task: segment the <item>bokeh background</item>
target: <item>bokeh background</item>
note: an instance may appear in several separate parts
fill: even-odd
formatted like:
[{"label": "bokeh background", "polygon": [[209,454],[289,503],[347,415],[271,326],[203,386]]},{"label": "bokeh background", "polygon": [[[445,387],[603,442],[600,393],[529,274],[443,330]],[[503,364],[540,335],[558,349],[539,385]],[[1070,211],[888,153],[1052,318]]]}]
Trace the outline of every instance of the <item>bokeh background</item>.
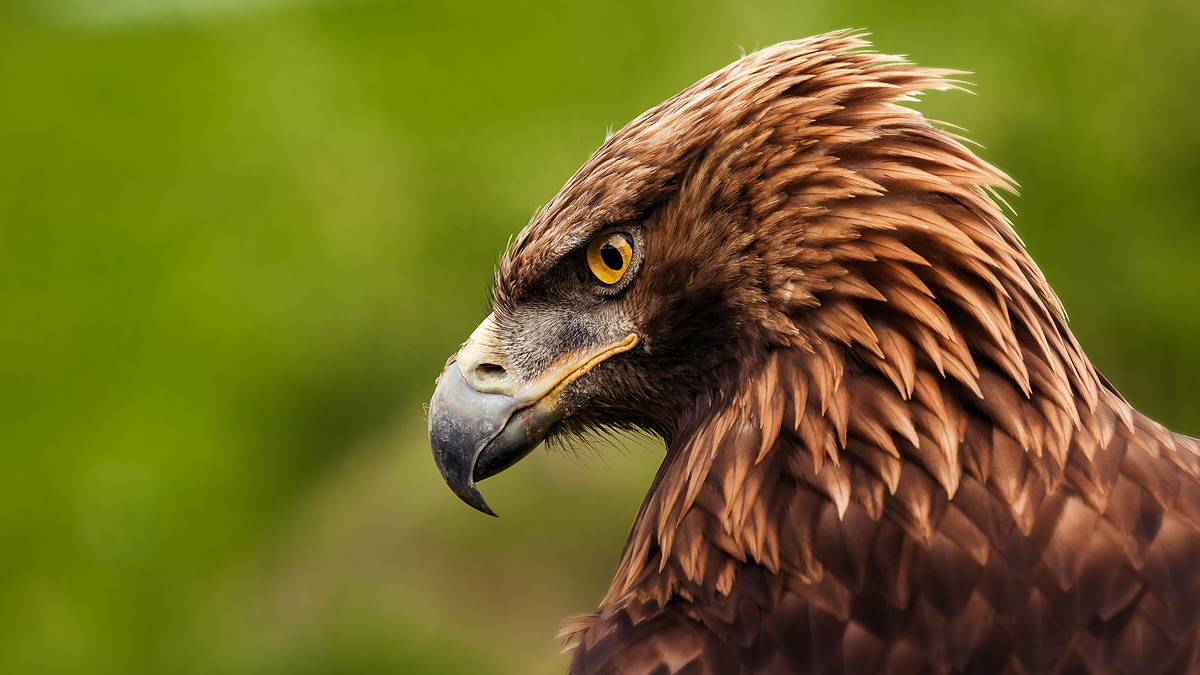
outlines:
[{"label": "bokeh background", "polygon": [[964,128],[983,155],[1022,182],[1016,226],[1062,297],[1088,353],[1135,404],[1176,429],[1200,434],[1200,123],[1200,4],[1193,0],[1022,0],[1004,3],[812,0],[582,3],[244,0],[4,0],[0,16],[0,673],[555,673],[566,666],[552,635],[564,614],[591,609],[602,595],[662,449],[643,439],[567,453],[540,452],[484,486],[499,521],[472,512],[443,487],[427,450],[423,405],[446,358],[487,312],[487,290],[498,251],[615,127],[747,50],[840,27],[868,28],[879,48],[930,65],[969,69],[976,94],[934,93],[919,108]]}]

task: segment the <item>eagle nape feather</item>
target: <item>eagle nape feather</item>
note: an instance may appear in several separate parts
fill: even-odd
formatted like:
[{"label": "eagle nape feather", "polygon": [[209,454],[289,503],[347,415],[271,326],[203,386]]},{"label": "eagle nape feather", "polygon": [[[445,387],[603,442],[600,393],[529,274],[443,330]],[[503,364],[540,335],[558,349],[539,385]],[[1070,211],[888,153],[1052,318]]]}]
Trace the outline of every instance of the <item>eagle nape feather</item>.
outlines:
[{"label": "eagle nape feather", "polygon": [[634,523],[612,584],[595,613],[572,619],[565,631],[574,638],[571,673],[817,673],[1143,674],[1200,672],[1200,442],[1168,430],[1134,410],[1093,367],[1068,328],[1057,299],[996,202],[1011,180],[904,104],[926,90],[954,88],[953,72],[923,68],[877,53],[857,34],[839,32],[767,47],[703,79],[615,132],[519,234],[497,267],[492,312],[446,367],[430,405],[430,438],[441,475],[464,501],[490,514],[475,482],[509,467],[545,438],[597,428],[638,428],[664,438],[667,452]]}]

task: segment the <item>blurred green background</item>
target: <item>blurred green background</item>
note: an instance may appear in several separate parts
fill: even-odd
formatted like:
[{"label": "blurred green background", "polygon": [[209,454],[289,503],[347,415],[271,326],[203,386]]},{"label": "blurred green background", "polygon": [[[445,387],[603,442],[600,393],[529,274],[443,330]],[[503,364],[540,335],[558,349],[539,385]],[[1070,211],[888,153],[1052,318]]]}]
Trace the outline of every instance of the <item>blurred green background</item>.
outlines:
[{"label": "blurred green background", "polygon": [[1200,123],[1200,4],[1194,0],[962,2],[634,2],[581,3],[228,0],[5,0],[0,12],[0,673],[555,673],[566,666],[552,635],[564,614],[591,609],[603,593],[660,451],[653,442],[536,455],[484,486],[499,521],[471,512],[442,485],[426,446],[423,405],[446,358],[485,314],[491,269],[503,244],[615,127],[747,50],[840,27],[870,28],[879,48],[930,65],[970,70],[976,94],[934,93],[919,107],[930,116],[962,126],[987,158],[1021,181],[1017,226],[1071,312],[1074,328],[1093,359],[1137,406],[1179,430],[1200,434]]}]

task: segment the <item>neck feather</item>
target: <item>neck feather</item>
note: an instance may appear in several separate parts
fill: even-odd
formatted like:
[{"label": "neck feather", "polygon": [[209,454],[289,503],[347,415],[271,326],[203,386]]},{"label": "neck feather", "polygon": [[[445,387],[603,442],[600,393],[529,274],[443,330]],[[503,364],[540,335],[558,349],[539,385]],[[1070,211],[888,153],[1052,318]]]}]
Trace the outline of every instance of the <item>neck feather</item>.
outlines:
[{"label": "neck feather", "polygon": [[[747,564],[793,579],[819,579],[821,564],[813,558],[814,513],[831,504],[842,519],[851,505],[873,522],[888,515],[919,543],[928,546],[947,503],[959,490],[965,475],[999,493],[1017,526],[1028,532],[1043,496],[1056,492],[1065,480],[1100,485],[1094,471],[1071,470],[1073,453],[1090,460],[1120,425],[1132,433],[1135,413],[1101,380],[1068,330],[1049,287],[991,201],[979,191],[931,208],[899,194],[863,211],[861,222],[892,222],[820,243],[827,254],[792,268],[808,296],[793,293],[798,285],[766,281],[767,336],[737,360],[740,370],[701,397],[674,440],[638,516],[605,606],[637,593],[643,602],[664,603],[673,596],[695,601],[698,593],[727,593]],[[873,219],[872,210],[905,216],[900,221]],[[1080,488],[1102,500],[1104,489]]]}]

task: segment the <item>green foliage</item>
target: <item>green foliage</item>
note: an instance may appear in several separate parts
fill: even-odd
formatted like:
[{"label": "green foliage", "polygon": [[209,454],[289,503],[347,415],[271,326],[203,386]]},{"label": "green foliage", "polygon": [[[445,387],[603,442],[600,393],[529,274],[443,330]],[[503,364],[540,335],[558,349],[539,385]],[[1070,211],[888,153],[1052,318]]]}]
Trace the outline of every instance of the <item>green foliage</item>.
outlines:
[{"label": "green foliage", "polygon": [[12,673],[560,672],[565,664],[551,640],[561,616],[595,606],[616,564],[622,540],[660,455],[655,443],[630,442],[631,451],[541,452],[484,486],[498,522],[469,511],[443,487],[427,451],[422,406],[443,363],[484,315],[492,265],[505,242],[615,127],[747,50],[840,27],[869,27],[882,51],[908,53],[921,64],[965,69],[977,95],[935,94],[919,106],[930,116],[965,127],[983,155],[1022,182],[1016,225],[1065,302],[1084,348],[1136,405],[1177,429],[1200,433],[1200,233],[1193,187],[1200,175],[1200,127],[1194,121],[1200,82],[1200,4],[1185,0],[1100,4],[1064,0],[1003,3],[796,2],[562,3],[179,0],[26,0],[0,6],[0,424],[0,672]]}]

